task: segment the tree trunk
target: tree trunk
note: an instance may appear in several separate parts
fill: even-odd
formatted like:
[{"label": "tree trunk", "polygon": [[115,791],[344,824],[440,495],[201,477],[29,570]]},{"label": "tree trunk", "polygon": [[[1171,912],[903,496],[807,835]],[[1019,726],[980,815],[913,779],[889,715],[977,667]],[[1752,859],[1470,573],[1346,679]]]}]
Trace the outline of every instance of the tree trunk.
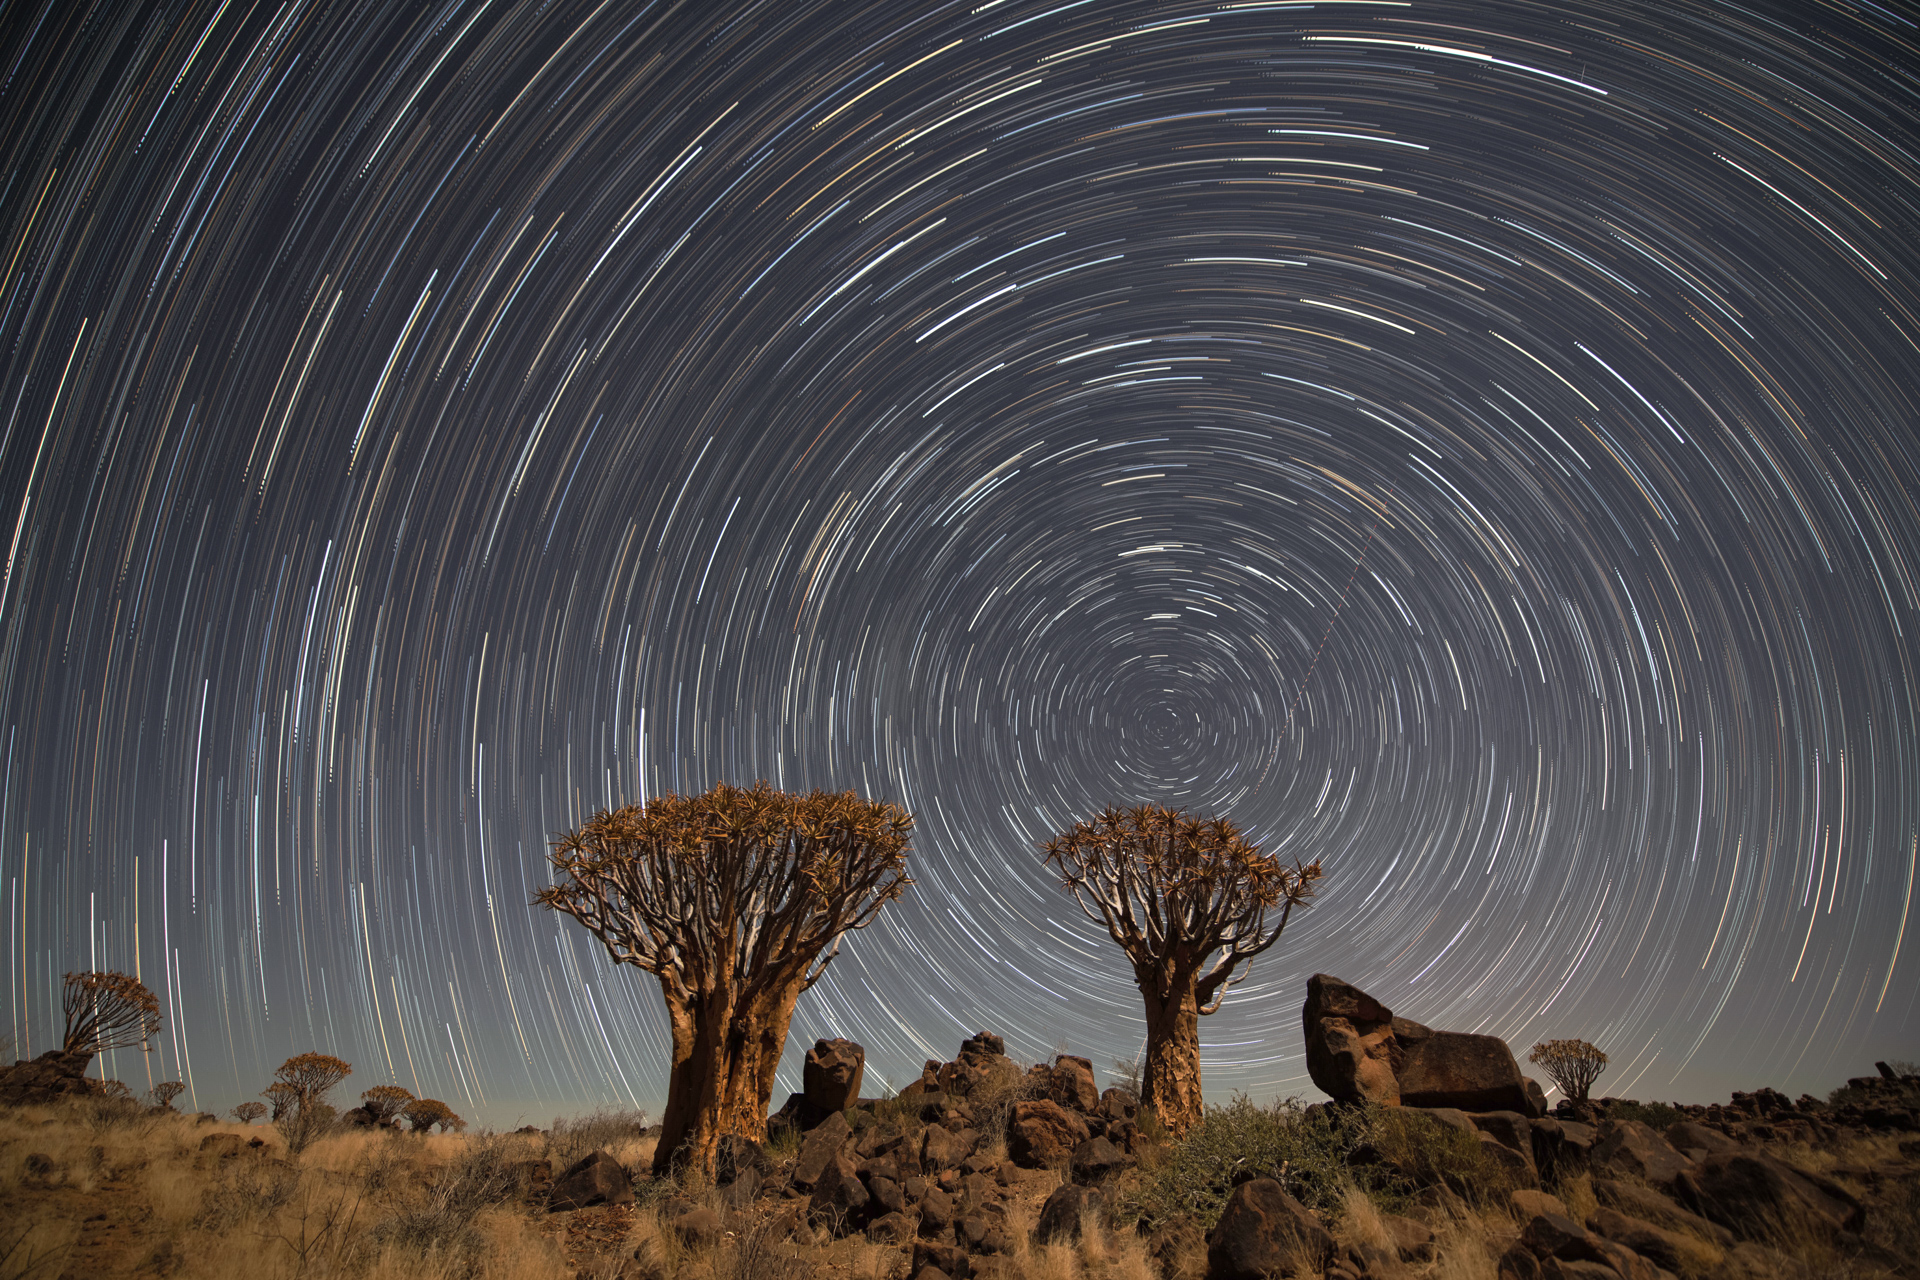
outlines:
[{"label": "tree trunk", "polygon": [[673,1061],[662,1131],[652,1167],[656,1178],[683,1169],[700,1181],[712,1177],[720,1136],[731,1133],[764,1143],[769,1100],[799,991],[798,979],[737,1004],[732,992],[717,993],[702,1002],[677,1001],[664,985],[673,1037]]},{"label": "tree trunk", "polygon": [[[1202,1116],[1202,1096],[1197,1027],[1199,1008],[1193,979],[1178,980],[1140,983],[1146,1007],[1147,1037],[1143,1103],[1153,1108],[1160,1122],[1175,1136],[1186,1133]],[[1172,987],[1164,997],[1158,991],[1163,985]]]}]

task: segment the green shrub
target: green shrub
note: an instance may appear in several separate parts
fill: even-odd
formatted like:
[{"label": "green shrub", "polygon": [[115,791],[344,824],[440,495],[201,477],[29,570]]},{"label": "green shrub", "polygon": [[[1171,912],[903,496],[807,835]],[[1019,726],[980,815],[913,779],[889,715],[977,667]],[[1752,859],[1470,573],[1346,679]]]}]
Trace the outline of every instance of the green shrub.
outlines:
[{"label": "green shrub", "polygon": [[1191,1217],[1210,1230],[1236,1182],[1255,1177],[1275,1177],[1299,1200],[1326,1215],[1338,1217],[1348,1182],[1353,1181],[1352,1158],[1371,1133],[1373,1109],[1337,1110],[1323,1107],[1308,1111],[1292,1097],[1262,1108],[1241,1095],[1228,1105],[1208,1107],[1200,1120],[1184,1137],[1164,1147],[1155,1168],[1119,1206],[1121,1217],[1160,1223]]},{"label": "green shrub", "polygon": [[1478,1208],[1503,1204],[1515,1185],[1510,1173],[1497,1157],[1489,1153],[1478,1134],[1447,1125],[1417,1110],[1379,1107],[1370,1111],[1371,1152],[1378,1162],[1359,1181],[1390,1209],[1402,1207],[1411,1190],[1432,1186],[1444,1186]]}]

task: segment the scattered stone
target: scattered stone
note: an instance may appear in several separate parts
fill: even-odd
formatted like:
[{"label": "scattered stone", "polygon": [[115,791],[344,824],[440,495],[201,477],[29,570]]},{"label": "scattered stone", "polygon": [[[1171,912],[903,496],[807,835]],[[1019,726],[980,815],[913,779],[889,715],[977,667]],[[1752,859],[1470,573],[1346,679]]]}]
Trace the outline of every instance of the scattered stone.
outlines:
[{"label": "scattered stone", "polygon": [[965,1250],[952,1245],[923,1240],[915,1243],[912,1256],[911,1269],[917,1278],[927,1268],[933,1268],[955,1280],[966,1280],[971,1274],[970,1260]]},{"label": "scattered stone", "polygon": [[724,1227],[718,1214],[710,1207],[698,1206],[676,1216],[669,1223],[669,1228],[682,1243],[688,1246],[707,1246],[719,1240],[724,1233]]},{"label": "scattered stone", "polygon": [[806,1135],[790,1176],[793,1185],[804,1190],[811,1189],[845,1146],[852,1141],[853,1133],[845,1112],[835,1112]]},{"label": "scattered stone", "polygon": [[868,1220],[872,1198],[865,1184],[860,1180],[849,1157],[843,1152],[837,1154],[816,1180],[809,1202],[809,1218],[816,1223],[824,1225],[833,1235],[838,1236],[857,1229]]},{"label": "scattered stone", "polygon": [[1084,1215],[1090,1211],[1097,1211],[1104,1206],[1104,1198],[1099,1191],[1083,1186],[1064,1184],[1051,1193],[1042,1206],[1034,1232],[1035,1241],[1044,1244],[1059,1241],[1078,1240],[1081,1236]]},{"label": "scattered stone", "polygon": [[548,1212],[557,1212],[604,1204],[630,1204],[635,1200],[627,1169],[605,1150],[595,1150],[566,1169],[554,1183],[548,1199]]},{"label": "scattered stone", "polygon": [[876,1244],[899,1245],[913,1240],[918,1226],[914,1219],[902,1212],[894,1211],[885,1214],[869,1223],[866,1229],[866,1237]]},{"label": "scattered stone", "polygon": [[956,1168],[973,1152],[979,1137],[971,1128],[956,1132],[936,1123],[925,1130],[919,1155],[922,1169],[929,1173]]},{"label": "scattered stone", "polygon": [[1551,1214],[1563,1217],[1572,1217],[1564,1201],[1558,1197],[1543,1191],[1532,1189],[1520,1189],[1511,1193],[1509,1201],[1517,1218],[1524,1221],[1538,1215]]},{"label": "scattered stone", "polygon": [[763,1176],[772,1171],[772,1164],[761,1145],[746,1137],[735,1134],[722,1134],[718,1143],[714,1178],[716,1185],[726,1186],[750,1174]]},{"label": "scattered stone", "polygon": [[1091,1136],[1085,1119],[1049,1099],[1016,1102],[1008,1127],[1007,1142],[1009,1155],[1014,1162],[1024,1168],[1041,1168],[1067,1160],[1075,1148]]},{"label": "scattered stone", "polygon": [[1070,1158],[1070,1173],[1074,1182],[1086,1184],[1099,1182],[1132,1164],[1131,1159],[1104,1136],[1095,1136],[1073,1147]]},{"label": "scattered stone", "polygon": [[1049,1073],[1047,1096],[1062,1105],[1085,1114],[1096,1114],[1100,1108],[1101,1096],[1095,1081],[1092,1063],[1084,1057],[1062,1054],[1057,1057]]},{"label": "scattered stone", "polygon": [[918,1199],[920,1214],[920,1234],[932,1238],[945,1233],[953,1224],[956,1208],[953,1198],[948,1192],[933,1184],[928,1184]]},{"label": "scattered stone", "polygon": [[1725,1247],[1732,1244],[1734,1237],[1727,1229],[1687,1210],[1669,1198],[1649,1188],[1610,1179],[1596,1178],[1593,1182],[1596,1197],[1602,1205],[1616,1210],[1629,1217],[1640,1218],[1669,1229],[1693,1233]]},{"label": "scattered stone", "polygon": [[1481,1132],[1477,1136],[1484,1152],[1496,1164],[1502,1168],[1511,1184],[1523,1188],[1534,1188],[1539,1186],[1538,1175],[1530,1153],[1524,1153],[1506,1145],[1492,1134]]},{"label": "scattered stone", "polygon": [[1209,1280],[1267,1280],[1271,1277],[1304,1275],[1323,1271],[1335,1254],[1334,1240],[1317,1219],[1273,1178],[1255,1178],[1234,1189],[1208,1241]]}]

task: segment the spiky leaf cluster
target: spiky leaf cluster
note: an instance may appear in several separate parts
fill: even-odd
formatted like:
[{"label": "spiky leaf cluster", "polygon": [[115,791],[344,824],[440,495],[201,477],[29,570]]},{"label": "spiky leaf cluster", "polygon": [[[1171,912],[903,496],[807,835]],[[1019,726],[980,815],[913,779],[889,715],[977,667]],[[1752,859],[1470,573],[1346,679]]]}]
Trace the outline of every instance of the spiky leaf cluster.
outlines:
[{"label": "spiky leaf cluster", "polygon": [[1592,1044],[1578,1039],[1557,1039],[1536,1044],[1529,1052],[1527,1061],[1540,1067],[1567,1098],[1577,1101],[1587,1101],[1592,1085],[1608,1063],[1607,1055]]},{"label": "spiky leaf cluster", "polygon": [[535,900],[574,917],[605,944],[613,958],[656,974],[677,991],[731,989],[745,995],[760,985],[789,979],[792,958],[807,966],[802,988],[818,980],[846,932],[863,927],[911,883],[903,868],[913,819],[897,806],[864,800],[853,792],[790,794],[762,781],[747,789],[723,783],[695,796],[660,795],[642,805],[601,812],[556,842],[550,858],[559,878]]},{"label": "spiky leaf cluster", "polygon": [[1133,963],[1142,981],[1172,957],[1184,954],[1198,962],[1211,955],[1215,961],[1198,980],[1196,992],[1203,1013],[1214,1012],[1228,987],[1239,981],[1233,971],[1277,942],[1292,909],[1308,901],[1322,873],[1319,863],[1290,865],[1262,852],[1224,818],[1202,819],[1155,804],[1128,809],[1108,808],[1092,820],[1079,822],[1043,846],[1047,859],[1089,918],[1105,925]]},{"label": "spiky leaf cluster", "polygon": [[65,1018],[64,1053],[91,1056],[118,1048],[141,1047],[160,1030],[158,998],[134,976],[114,971],[86,971],[64,975],[63,1010]]}]

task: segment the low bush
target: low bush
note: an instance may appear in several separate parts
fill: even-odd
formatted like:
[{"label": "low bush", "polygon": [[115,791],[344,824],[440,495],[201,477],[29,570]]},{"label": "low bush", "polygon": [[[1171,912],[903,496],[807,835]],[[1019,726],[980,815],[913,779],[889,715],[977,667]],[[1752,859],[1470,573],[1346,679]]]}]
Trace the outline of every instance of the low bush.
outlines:
[{"label": "low bush", "polygon": [[1356,1152],[1364,1146],[1376,1124],[1375,1109],[1306,1108],[1292,1097],[1263,1108],[1241,1095],[1228,1105],[1207,1107],[1201,1119],[1183,1138],[1163,1144],[1147,1163],[1152,1166],[1134,1192],[1118,1206],[1121,1219],[1158,1224],[1190,1216],[1211,1230],[1235,1184],[1257,1177],[1275,1177],[1302,1203],[1335,1218],[1342,1210]]},{"label": "low bush", "polygon": [[1361,1152],[1363,1162],[1370,1154],[1375,1160],[1362,1168],[1358,1180],[1389,1208],[1401,1208],[1413,1190],[1442,1185],[1478,1209],[1502,1206],[1516,1186],[1510,1173],[1476,1133],[1449,1126],[1416,1109],[1379,1108],[1370,1110],[1369,1149]]},{"label": "low bush", "polygon": [[1617,1121],[1637,1121],[1662,1134],[1672,1125],[1686,1119],[1686,1115],[1672,1105],[1667,1103],[1611,1099],[1607,1103],[1605,1114],[1607,1119]]}]

